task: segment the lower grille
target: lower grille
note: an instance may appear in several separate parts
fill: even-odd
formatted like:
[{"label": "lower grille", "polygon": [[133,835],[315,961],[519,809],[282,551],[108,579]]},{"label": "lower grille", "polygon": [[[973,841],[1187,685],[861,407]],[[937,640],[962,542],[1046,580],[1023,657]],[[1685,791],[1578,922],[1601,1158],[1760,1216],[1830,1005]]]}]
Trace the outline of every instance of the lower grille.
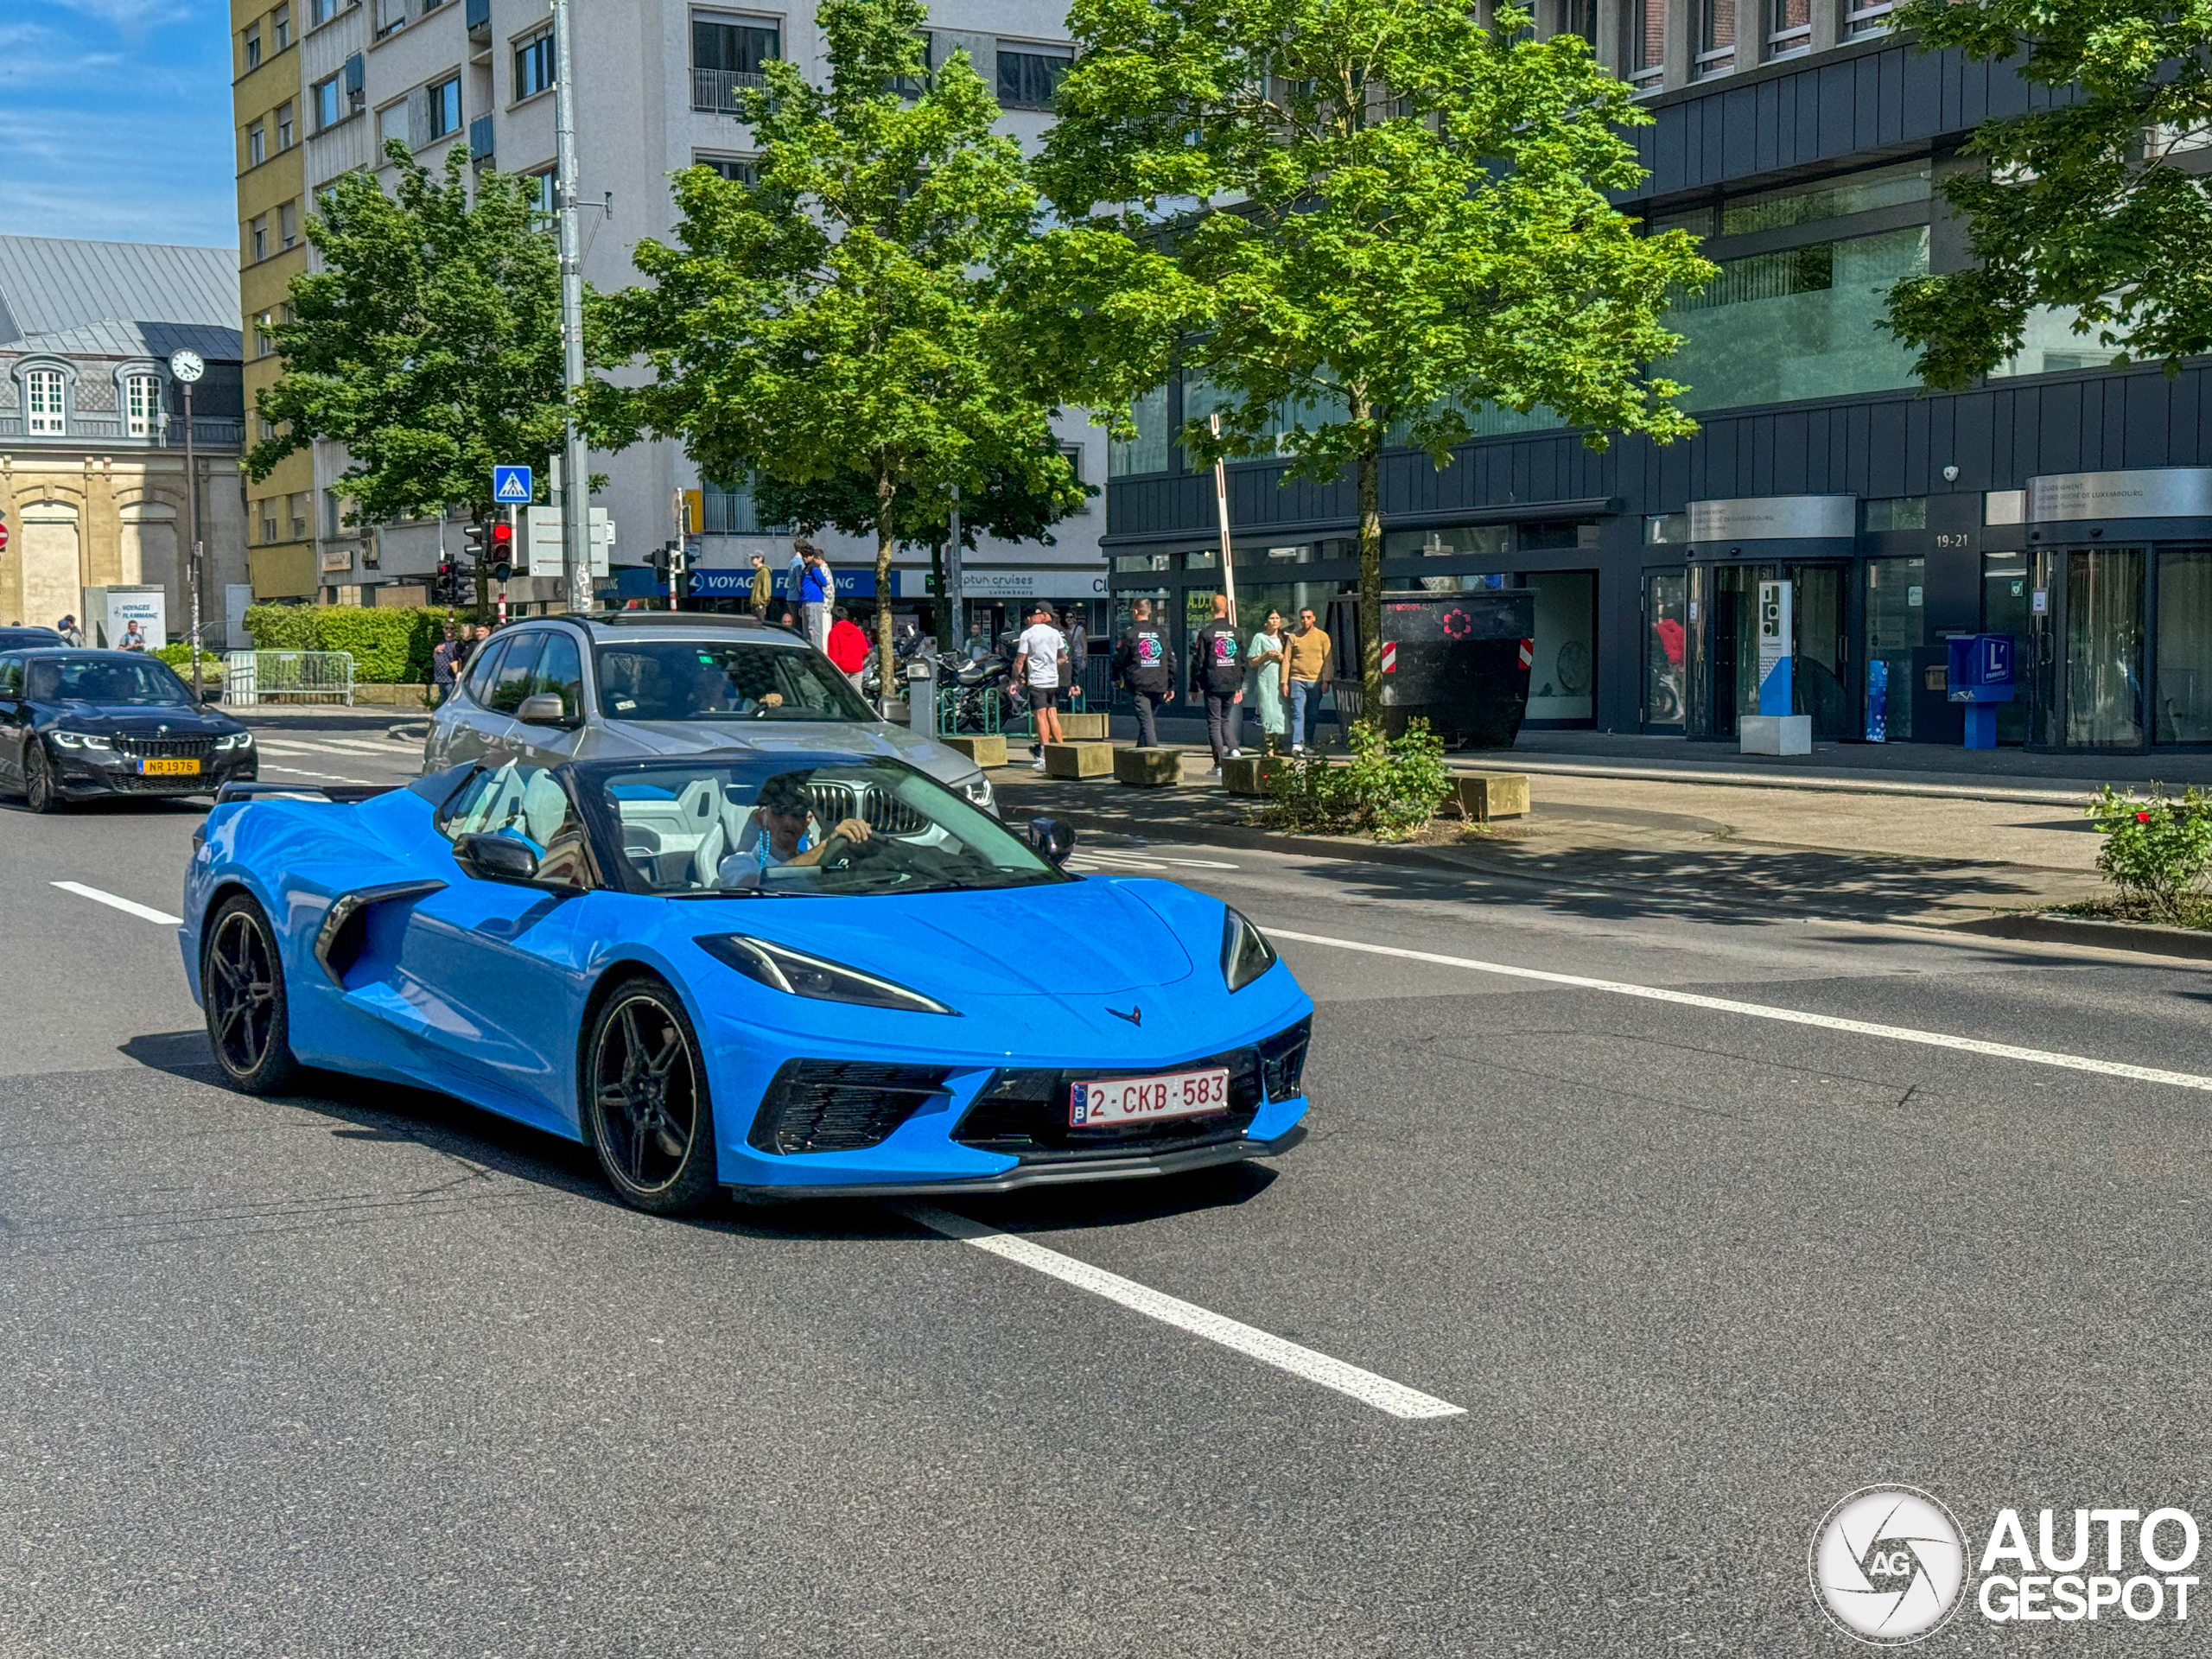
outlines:
[{"label": "lower grille", "polygon": [[920,1109],[944,1094],[946,1069],[873,1063],[792,1060],[780,1067],[767,1090],[747,1139],[757,1150],[780,1154],[856,1150],[876,1146]]},{"label": "lower grille", "polygon": [[214,752],[214,741],[209,738],[157,738],[117,736],[112,741],[115,753],[131,757],[152,759],[210,759]]},{"label": "lower grille", "polygon": [[1228,1107],[1207,1115],[1125,1125],[1075,1127],[1068,1122],[1070,1092],[1075,1082],[1147,1074],[1099,1066],[1083,1070],[1005,1069],[994,1075],[956,1128],[952,1139],[979,1149],[1027,1159],[1076,1160],[1179,1150],[1237,1138],[1249,1127],[1262,1102],[1258,1050],[1248,1047],[1224,1055],[1156,1070],[1185,1071],[1226,1065],[1231,1074]]}]

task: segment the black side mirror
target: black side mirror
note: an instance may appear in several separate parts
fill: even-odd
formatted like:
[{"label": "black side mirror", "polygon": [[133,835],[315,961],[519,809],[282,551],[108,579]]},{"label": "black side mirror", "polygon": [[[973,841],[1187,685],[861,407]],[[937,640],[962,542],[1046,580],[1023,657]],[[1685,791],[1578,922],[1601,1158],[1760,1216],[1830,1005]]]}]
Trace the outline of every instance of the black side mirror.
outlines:
[{"label": "black side mirror", "polygon": [[200,702],[207,703],[219,703],[223,700],[224,688],[219,685],[210,685],[204,688],[200,696]]},{"label": "black side mirror", "polygon": [[1057,867],[1063,865],[1074,849],[1077,838],[1075,828],[1065,821],[1039,817],[1029,820],[1028,840],[1033,849]]},{"label": "black side mirror", "polygon": [[526,883],[536,880],[538,871],[538,856],[522,841],[506,835],[478,833],[463,836],[456,842],[453,855],[464,871],[477,879]]}]

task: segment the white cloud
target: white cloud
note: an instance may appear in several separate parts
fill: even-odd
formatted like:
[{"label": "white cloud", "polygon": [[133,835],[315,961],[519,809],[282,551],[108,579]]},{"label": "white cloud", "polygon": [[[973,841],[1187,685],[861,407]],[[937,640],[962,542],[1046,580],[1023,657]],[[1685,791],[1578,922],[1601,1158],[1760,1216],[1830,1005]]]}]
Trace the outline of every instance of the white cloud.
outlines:
[{"label": "white cloud", "polygon": [[205,9],[194,0],[51,0],[54,4],[118,29],[135,32],[194,22]]}]

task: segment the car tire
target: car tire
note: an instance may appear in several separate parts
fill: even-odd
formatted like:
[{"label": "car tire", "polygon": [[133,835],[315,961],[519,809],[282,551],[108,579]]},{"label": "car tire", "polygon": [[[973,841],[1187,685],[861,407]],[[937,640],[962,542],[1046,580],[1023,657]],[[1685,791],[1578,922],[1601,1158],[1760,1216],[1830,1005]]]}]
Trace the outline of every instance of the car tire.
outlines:
[{"label": "car tire", "polygon": [[260,906],[246,893],[234,893],[213,911],[203,935],[201,969],[202,1001],[211,1048],[231,1087],[253,1096],[285,1093],[297,1084],[303,1071],[289,1045],[289,1009],[281,958],[274,931]]},{"label": "car tire", "polygon": [[671,1216],[696,1212],[717,1196],[718,1187],[713,1117],[701,1045],[677,994],[658,976],[638,973],[621,981],[601,1000],[583,1048],[580,1091],[582,1120],[607,1180],[625,1203],[650,1213]]},{"label": "car tire", "polygon": [[31,812],[50,814],[60,811],[67,803],[42,741],[35,738],[26,746],[23,766],[25,801]]}]

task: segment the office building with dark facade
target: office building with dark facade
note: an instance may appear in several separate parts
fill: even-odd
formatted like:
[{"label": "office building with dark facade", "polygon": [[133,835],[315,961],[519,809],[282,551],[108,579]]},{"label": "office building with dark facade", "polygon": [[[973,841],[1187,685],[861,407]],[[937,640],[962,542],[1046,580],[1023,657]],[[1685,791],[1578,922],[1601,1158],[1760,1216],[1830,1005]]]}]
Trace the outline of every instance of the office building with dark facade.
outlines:
[{"label": "office building with dark facade", "polygon": [[[1965,236],[1936,191],[1975,124],[2043,98],[2003,67],[1922,51],[1886,29],[1885,5],[1764,0],[1759,39],[1737,38],[1755,11],[1732,0],[1605,0],[1591,29],[1601,58],[1646,86],[1656,124],[1632,133],[1650,176],[1630,209],[1654,229],[1694,228],[1721,274],[1669,317],[1685,343],[1669,367],[1702,429],[1669,447],[1630,439],[1600,453],[1543,416],[1499,414],[1440,471],[1411,449],[1390,454],[1382,479],[1386,588],[1529,588],[1535,592],[1535,657],[1527,724],[1729,740],[1757,703],[1754,602],[1762,579],[1793,582],[1796,703],[1820,738],[1959,744],[1961,715],[1945,693],[1947,638],[1979,630],[2016,636],[2023,690],[2000,717],[1999,741],[2050,748],[2133,749],[2212,743],[2212,385],[2204,365],[2125,367],[2060,315],[2037,317],[2021,353],[1972,390],[1933,394],[1916,381],[1908,351],[1877,326],[1894,281],[1961,265]],[[1166,386],[1138,408],[1140,435],[1113,455],[1106,543],[1116,599],[1160,594],[1178,619],[1201,616],[1221,578],[1211,473],[1192,474],[1171,438],[1182,419],[1205,411],[1205,387]],[[1229,468],[1236,582],[1243,620],[1352,590],[1357,518],[1351,484],[1283,483],[1283,464],[1255,461]],[[1554,26],[1594,16],[1575,0]]]}]

